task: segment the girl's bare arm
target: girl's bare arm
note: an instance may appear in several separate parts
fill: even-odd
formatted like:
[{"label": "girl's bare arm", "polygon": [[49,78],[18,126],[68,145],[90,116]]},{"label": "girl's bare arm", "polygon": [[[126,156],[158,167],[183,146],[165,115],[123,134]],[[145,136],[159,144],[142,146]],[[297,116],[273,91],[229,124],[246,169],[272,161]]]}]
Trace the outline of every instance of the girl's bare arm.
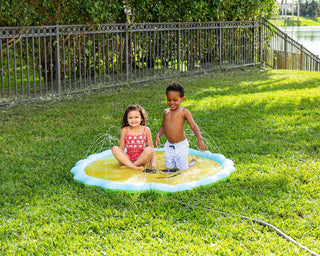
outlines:
[{"label": "girl's bare arm", "polygon": [[153,144],[152,136],[151,131],[149,127],[146,127],[146,131],[147,141],[148,146],[153,147],[154,147]]},{"label": "girl's bare arm", "polygon": [[120,140],[120,149],[124,150],[125,148],[125,143],[126,131],[126,127],[125,127],[121,129]]}]

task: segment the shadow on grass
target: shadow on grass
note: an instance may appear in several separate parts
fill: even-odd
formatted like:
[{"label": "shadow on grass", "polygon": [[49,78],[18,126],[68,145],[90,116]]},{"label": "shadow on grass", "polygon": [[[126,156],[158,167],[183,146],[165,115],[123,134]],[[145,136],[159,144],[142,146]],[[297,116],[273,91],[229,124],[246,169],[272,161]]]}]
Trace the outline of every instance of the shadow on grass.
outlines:
[{"label": "shadow on grass", "polygon": [[[286,82],[286,76],[273,79],[273,73],[259,71],[247,74],[232,72],[219,76],[205,76],[193,79],[187,78],[180,81],[185,85],[187,102],[193,100],[196,104],[187,106],[202,131],[212,136],[223,154],[235,162],[236,172],[231,177],[229,182],[218,184],[213,187],[200,188],[182,193],[160,195],[152,191],[139,194],[131,194],[124,192],[106,192],[100,188],[84,186],[74,182],[70,170],[76,162],[82,158],[96,135],[113,125],[120,128],[121,117],[127,104],[139,103],[149,111],[149,121],[154,137],[161,124],[163,110],[166,106],[164,85],[155,85],[147,90],[143,87],[135,87],[129,91],[121,91],[117,94],[75,99],[55,106],[39,106],[34,108],[34,114],[26,110],[20,111],[19,106],[13,111],[19,114],[13,116],[4,116],[6,122],[1,124],[7,135],[1,135],[1,160],[0,189],[2,196],[0,205],[5,207],[9,218],[17,207],[21,212],[29,208],[42,209],[46,213],[53,211],[53,216],[60,216],[72,214],[89,221],[95,214],[110,216],[117,215],[119,220],[127,218],[126,212],[134,217],[136,213],[142,215],[146,212],[151,212],[155,219],[158,213],[161,218],[166,218],[171,214],[176,215],[182,207],[167,200],[171,198],[181,198],[191,201],[198,201],[202,198],[206,204],[212,202],[221,210],[236,211],[247,210],[252,213],[267,212],[272,213],[277,211],[277,207],[282,207],[291,192],[301,190],[302,179],[298,176],[296,168],[302,168],[301,162],[311,161],[319,157],[319,139],[320,131],[319,122],[314,120],[319,116],[320,96],[301,95],[300,100],[293,100],[288,96],[283,96],[286,100],[279,101],[276,95],[288,90],[314,89],[319,86],[319,80],[315,78],[306,82]],[[208,98],[220,100],[224,98],[232,103],[213,101],[212,105],[202,103]],[[274,99],[260,96],[265,93],[273,94]],[[178,215],[177,218],[191,218],[192,215]],[[307,190],[304,195],[298,201],[310,196]],[[288,211],[295,208],[291,205]],[[86,212],[85,217],[80,211]],[[309,176],[313,178],[316,173]]]}]

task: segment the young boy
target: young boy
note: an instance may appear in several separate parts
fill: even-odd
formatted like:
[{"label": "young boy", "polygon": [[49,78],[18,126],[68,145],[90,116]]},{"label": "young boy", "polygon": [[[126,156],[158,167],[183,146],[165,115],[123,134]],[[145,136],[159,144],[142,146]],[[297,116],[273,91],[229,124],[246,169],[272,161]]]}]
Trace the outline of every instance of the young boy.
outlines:
[{"label": "young boy", "polygon": [[196,160],[194,159],[188,164],[188,158],[189,144],[186,138],[184,131],[184,127],[185,121],[187,121],[197,138],[197,147],[200,148],[200,151],[204,151],[207,147],[203,142],[199,129],[197,125],[194,121],[191,114],[188,110],[181,107],[180,104],[185,100],[184,93],[184,87],[179,83],[173,83],[168,85],[166,89],[167,105],[168,103],[169,108],[164,110],[163,114],[163,118],[162,125],[159,130],[156,136],[155,143],[158,148],[160,144],[160,138],[164,133],[167,139],[164,147],[165,151],[165,167],[169,169],[176,168],[182,170],[186,170],[194,164]]}]

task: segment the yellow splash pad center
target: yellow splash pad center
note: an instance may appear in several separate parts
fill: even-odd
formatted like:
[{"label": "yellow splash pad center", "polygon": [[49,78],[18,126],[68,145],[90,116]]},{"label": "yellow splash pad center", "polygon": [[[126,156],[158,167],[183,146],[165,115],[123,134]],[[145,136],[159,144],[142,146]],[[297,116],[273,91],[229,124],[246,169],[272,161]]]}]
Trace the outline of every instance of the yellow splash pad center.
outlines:
[{"label": "yellow splash pad center", "polygon": [[149,183],[153,182],[174,185],[182,183],[194,181],[213,175],[221,170],[221,165],[212,159],[191,155],[189,155],[189,162],[195,157],[197,160],[196,164],[187,170],[179,171],[181,170],[169,172],[165,170],[164,161],[164,152],[155,152],[155,160],[157,167],[157,172],[148,173],[126,168],[120,168],[116,159],[112,155],[104,159],[93,162],[85,168],[85,173],[89,176],[100,179],[109,180],[126,183]]}]

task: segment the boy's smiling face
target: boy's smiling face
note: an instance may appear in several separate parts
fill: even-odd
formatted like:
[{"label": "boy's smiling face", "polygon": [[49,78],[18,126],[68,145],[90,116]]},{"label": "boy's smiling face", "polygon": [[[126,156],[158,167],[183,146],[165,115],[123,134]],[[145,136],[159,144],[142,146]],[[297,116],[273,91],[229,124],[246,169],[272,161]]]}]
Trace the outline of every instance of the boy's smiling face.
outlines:
[{"label": "boy's smiling face", "polygon": [[180,96],[180,92],[176,91],[173,91],[171,90],[167,92],[167,104],[170,108],[171,110],[175,110],[179,108],[181,103],[182,103],[185,98]]}]

